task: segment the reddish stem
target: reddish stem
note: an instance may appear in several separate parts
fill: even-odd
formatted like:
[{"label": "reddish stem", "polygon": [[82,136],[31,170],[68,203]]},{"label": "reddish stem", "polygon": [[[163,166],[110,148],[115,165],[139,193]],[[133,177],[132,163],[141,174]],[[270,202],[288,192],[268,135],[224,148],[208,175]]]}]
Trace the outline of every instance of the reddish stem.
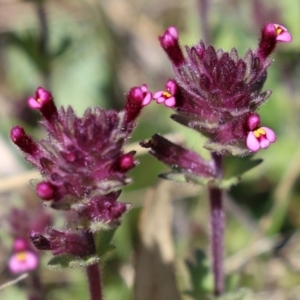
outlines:
[{"label": "reddish stem", "polygon": [[[211,233],[211,239],[210,241],[211,245],[213,270],[214,280],[214,295],[219,296],[223,293],[224,289],[224,283],[223,260],[223,244],[225,223],[225,219],[223,210],[222,199],[222,189],[215,187],[209,188],[210,211]],[[212,157],[214,161],[216,170],[216,177],[220,179],[222,176],[222,156],[212,152]]]},{"label": "reddish stem", "polygon": [[93,300],[102,300],[102,287],[100,270],[98,264],[94,264],[87,267],[87,273],[89,285],[90,293],[90,299]]}]

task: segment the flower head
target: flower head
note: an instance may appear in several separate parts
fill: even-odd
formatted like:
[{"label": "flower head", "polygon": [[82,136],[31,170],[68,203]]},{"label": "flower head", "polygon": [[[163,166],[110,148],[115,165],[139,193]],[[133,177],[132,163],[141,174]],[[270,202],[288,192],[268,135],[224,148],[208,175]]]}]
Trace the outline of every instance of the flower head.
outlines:
[{"label": "flower head", "polygon": [[[124,153],[123,147],[135,126],[135,121],[141,110],[152,99],[152,95],[147,89],[147,85],[131,88],[128,94],[124,110],[119,112],[112,110],[106,110],[99,108],[87,109],[82,117],[77,116],[71,107],[56,110],[52,94],[39,86],[34,97],[29,98],[29,105],[40,110],[44,118],[41,123],[48,133],[48,137],[43,140],[36,142],[18,125],[11,130],[11,139],[25,154],[25,159],[41,171],[43,179],[35,185],[38,196],[48,202],[54,209],[72,210],[78,213],[79,218],[85,218],[91,222],[95,220],[107,223],[114,222],[127,210],[127,205],[116,202],[118,194],[112,201],[101,200],[106,195],[131,182],[126,176],[127,172],[138,164],[135,158],[135,152]],[[95,210],[91,213],[91,207]]]},{"label": "flower head", "polygon": [[[169,92],[171,87],[167,87],[168,92],[160,91],[154,94],[154,99],[158,102],[165,102],[171,100],[176,113],[172,117],[175,121],[199,131],[209,138],[207,147],[214,151],[222,153],[233,153],[245,154],[249,153],[246,143],[249,130],[245,130],[245,124],[249,115],[253,114],[261,104],[265,102],[271,94],[270,90],[262,92],[263,85],[267,77],[267,69],[271,63],[268,58],[278,42],[291,42],[291,35],[283,25],[269,23],[263,27],[258,47],[255,51],[249,50],[244,58],[240,57],[234,47],[229,53],[220,49],[216,51],[213,46],[206,46],[203,41],[191,47],[185,46],[187,55],[184,57],[180,48],[178,40],[178,32],[171,26],[159,39],[163,48],[172,62],[175,77],[173,82],[176,87],[176,93]],[[210,148],[213,143],[215,148]]]}]

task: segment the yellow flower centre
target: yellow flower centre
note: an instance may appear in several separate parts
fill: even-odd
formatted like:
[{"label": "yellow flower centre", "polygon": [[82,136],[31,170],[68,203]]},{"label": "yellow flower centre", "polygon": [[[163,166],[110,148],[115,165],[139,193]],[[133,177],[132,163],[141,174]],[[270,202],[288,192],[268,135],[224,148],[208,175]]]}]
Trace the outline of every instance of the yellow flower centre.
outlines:
[{"label": "yellow flower centre", "polygon": [[172,95],[170,93],[165,91],[165,93],[164,91],[162,95],[167,98],[170,98]]},{"label": "yellow flower centre", "polygon": [[35,100],[39,103],[41,103],[42,102],[40,98],[38,98]]},{"label": "yellow flower centre", "polygon": [[254,134],[256,138],[258,138],[262,135],[266,135],[266,133],[264,129],[262,128],[258,128],[258,129],[253,131]]},{"label": "yellow flower centre", "polygon": [[280,35],[283,31],[283,29],[279,26],[275,26],[277,35]]},{"label": "yellow flower centre", "polygon": [[17,261],[18,259],[21,263],[22,262],[26,261],[27,255],[25,251],[23,251],[16,254]]}]

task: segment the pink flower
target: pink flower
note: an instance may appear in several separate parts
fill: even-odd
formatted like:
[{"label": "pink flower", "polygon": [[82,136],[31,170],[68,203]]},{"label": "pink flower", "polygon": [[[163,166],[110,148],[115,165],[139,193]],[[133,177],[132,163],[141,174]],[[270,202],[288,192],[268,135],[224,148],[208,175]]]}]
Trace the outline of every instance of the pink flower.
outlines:
[{"label": "pink flower", "polygon": [[52,101],[52,96],[50,92],[43,88],[42,87],[38,87],[35,93],[35,96],[28,99],[28,104],[31,108],[36,109],[40,109],[42,106],[50,101]]},{"label": "pink flower", "polygon": [[257,54],[263,62],[271,53],[272,53],[275,48],[277,43],[279,42],[283,42],[287,43],[291,42],[292,38],[291,34],[288,31],[284,26],[277,24],[271,23],[267,23],[263,28],[261,33],[261,37],[257,51]]},{"label": "pink flower", "polygon": [[13,246],[14,250],[14,254],[10,257],[8,264],[8,267],[11,273],[16,274],[22,273],[34,270],[37,268],[39,260],[36,254],[28,249],[28,245],[26,243],[23,239],[16,239]]},{"label": "pink flower", "polygon": [[176,101],[175,96],[177,89],[177,84],[174,80],[170,80],[166,83],[165,88],[166,86],[167,91],[158,91],[153,95],[153,99],[157,101],[158,104],[164,103],[167,107],[173,107],[176,105]]},{"label": "pink flower", "polygon": [[34,97],[30,97],[27,101],[28,104],[31,108],[39,110],[46,120],[51,122],[52,119],[57,117],[57,109],[54,103],[53,98],[51,93],[45,89],[41,87],[38,87],[35,93]]},{"label": "pink flower", "polygon": [[246,144],[249,149],[254,152],[258,151],[260,149],[265,149],[269,147],[270,143],[274,143],[276,140],[276,136],[275,132],[271,129],[267,127],[259,127],[260,122],[260,118],[258,114],[253,114],[248,117],[247,123],[248,127],[250,130],[247,135]]},{"label": "pink flower", "polygon": [[11,272],[15,274],[22,273],[34,270],[37,268],[38,264],[38,260],[37,255],[30,251],[23,251],[13,254],[9,260],[8,266],[10,271]]},{"label": "pink flower", "polygon": [[283,26],[278,24],[274,24],[276,30],[277,36],[276,40],[279,42],[283,42],[288,43],[292,41],[292,37],[288,30]]},{"label": "pink flower", "polygon": [[149,92],[146,84],[142,84],[140,88],[143,94],[143,97],[142,106],[146,106],[147,105],[151,102],[152,96],[151,92]]},{"label": "pink flower", "polygon": [[126,103],[125,108],[126,115],[125,124],[128,124],[136,119],[140,113],[143,107],[148,105],[151,101],[152,97],[152,93],[151,92],[150,93],[146,84],[144,84],[138,87],[132,87],[127,95],[127,99]]},{"label": "pink flower", "polygon": [[159,37],[160,40],[163,46],[167,47],[172,46],[177,43],[178,43],[178,32],[176,28],[177,27],[171,26],[164,32],[163,36]]}]

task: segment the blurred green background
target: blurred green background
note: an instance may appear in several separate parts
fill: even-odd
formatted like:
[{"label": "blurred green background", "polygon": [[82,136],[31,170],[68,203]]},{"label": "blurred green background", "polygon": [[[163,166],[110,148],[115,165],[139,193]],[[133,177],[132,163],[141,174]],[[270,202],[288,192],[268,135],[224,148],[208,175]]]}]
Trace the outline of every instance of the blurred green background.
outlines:
[{"label": "blurred green background", "polygon": [[[51,90],[58,106],[72,105],[79,115],[89,106],[120,109],[124,106],[126,92],[132,87],[147,83],[151,91],[162,89],[167,79],[172,76],[171,66],[157,39],[169,25],[175,25],[179,31],[182,45],[194,45],[201,39],[228,52],[234,46],[242,57],[249,48],[256,49],[261,27],[268,21],[286,26],[293,36],[293,42],[289,44],[279,44],[272,56],[274,62],[269,71],[265,89],[272,89],[273,93],[269,100],[259,111],[263,125],[273,128],[277,134],[277,142],[268,149],[257,153],[255,157],[264,159],[263,163],[243,176],[241,183],[234,187],[226,194],[225,203],[227,222],[225,248],[225,257],[229,291],[242,287],[249,289],[248,299],[300,299],[300,122],[300,1],[226,0],[222,1],[194,0],[152,0],[54,0],[38,1],[0,0],[0,216],[1,220],[0,235],[0,285],[14,278],[8,271],[6,264],[11,252],[12,241],[7,232],[4,217],[12,206],[23,207],[25,200],[40,205],[31,187],[20,176],[30,170],[30,166],[23,162],[21,155],[8,139],[9,129],[16,124],[24,126],[28,132],[37,138],[44,135],[37,124],[39,116],[26,108],[26,98],[34,93],[37,86],[43,86]],[[167,168],[148,155],[139,155],[140,165],[129,174],[135,182],[124,190],[122,200],[133,204],[132,210],[126,215],[114,239],[116,250],[106,262],[104,272],[104,291],[106,300],[148,299],[134,295],[139,288],[136,278],[146,276],[138,267],[141,251],[141,240],[140,233],[145,234],[141,212],[145,218],[150,211],[144,208],[150,192],[156,193],[160,181],[156,176]],[[209,235],[208,207],[205,190],[191,185],[180,185],[172,183],[161,197],[172,195],[169,209],[172,213],[171,222],[167,225],[171,235],[171,262],[174,267],[177,286],[182,299],[191,299],[184,291],[192,289],[193,285],[185,260],[193,260],[193,252],[199,248],[209,254],[208,240]],[[202,148],[204,139],[191,130],[182,127],[170,120],[171,110],[153,103],[142,112],[131,142],[147,139],[155,133],[178,133],[186,145],[208,157],[208,153]],[[50,287],[47,299],[89,299],[84,269],[51,271],[44,267],[40,279]],[[23,282],[0,291],[0,299],[27,299],[26,283]],[[205,272],[199,281],[206,291],[211,289],[211,276]],[[229,166],[242,163],[242,158],[229,160]],[[157,226],[160,216],[154,215],[153,226]],[[45,266],[51,255],[46,255],[41,265]],[[10,186],[7,182],[8,178],[14,181]]]}]

